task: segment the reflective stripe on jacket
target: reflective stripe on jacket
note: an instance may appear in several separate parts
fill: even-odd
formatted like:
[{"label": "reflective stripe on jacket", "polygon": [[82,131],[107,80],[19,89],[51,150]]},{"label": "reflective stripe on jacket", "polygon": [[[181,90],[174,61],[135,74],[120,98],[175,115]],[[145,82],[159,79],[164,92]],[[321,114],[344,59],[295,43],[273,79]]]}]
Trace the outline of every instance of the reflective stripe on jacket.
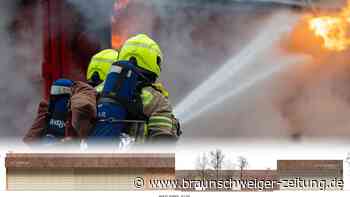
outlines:
[{"label": "reflective stripe on jacket", "polygon": [[148,119],[147,129],[144,134],[148,138],[160,136],[167,136],[177,138],[177,127],[176,123],[177,121],[174,116],[172,112],[172,108],[170,103],[167,97],[165,97],[162,93],[151,86],[149,86],[142,89],[142,93],[141,96],[143,104],[143,108],[144,114]]}]

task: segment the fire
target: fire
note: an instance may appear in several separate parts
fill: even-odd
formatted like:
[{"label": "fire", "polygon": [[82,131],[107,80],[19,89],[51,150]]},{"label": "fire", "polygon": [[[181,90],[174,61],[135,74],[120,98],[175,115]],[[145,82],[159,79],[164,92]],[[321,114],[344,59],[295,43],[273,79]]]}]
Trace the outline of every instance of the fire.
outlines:
[{"label": "fire", "polygon": [[112,48],[117,49],[119,49],[122,45],[126,39],[121,36],[117,34],[113,34],[112,37]]},{"label": "fire", "polygon": [[121,27],[119,26],[114,25],[119,23],[118,19],[119,15],[118,14],[124,9],[126,9],[129,4],[129,0],[116,0],[115,4],[114,5],[114,13],[111,18],[112,28],[112,35],[111,42],[112,48],[119,49],[127,38],[127,37],[123,31],[123,28],[119,28]]},{"label": "fire", "polygon": [[309,20],[309,28],[313,31],[315,35],[321,37],[323,41],[325,48],[329,50],[336,51],[342,51],[348,49],[350,46],[350,38],[349,34],[350,24],[350,0],[348,0],[348,4],[340,13],[333,15],[327,15],[314,17]]}]

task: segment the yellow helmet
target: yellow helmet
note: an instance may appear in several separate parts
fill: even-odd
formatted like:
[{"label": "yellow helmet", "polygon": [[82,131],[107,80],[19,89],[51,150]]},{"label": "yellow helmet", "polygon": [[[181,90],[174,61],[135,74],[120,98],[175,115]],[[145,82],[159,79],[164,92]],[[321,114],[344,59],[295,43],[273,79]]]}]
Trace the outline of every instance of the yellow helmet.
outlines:
[{"label": "yellow helmet", "polygon": [[118,53],[116,50],[112,49],[105,49],[94,55],[91,60],[87,70],[87,74],[86,77],[88,81],[92,79],[92,77],[96,72],[98,75],[100,80],[104,81],[106,78],[109,72],[110,68],[113,63],[117,61],[118,57]]},{"label": "yellow helmet", "polygon": [[163,56],[160,48],[158,44],[148,36],[144,34],[139,34],[135,36],[128,39],[123,45],[120,51],[118,61],[123,61],[121,60],[128,61],[132,58],[136,58],[137,66],[145,70],[149,71],[159,77],[161,69],[161,64],[163,60]]}]

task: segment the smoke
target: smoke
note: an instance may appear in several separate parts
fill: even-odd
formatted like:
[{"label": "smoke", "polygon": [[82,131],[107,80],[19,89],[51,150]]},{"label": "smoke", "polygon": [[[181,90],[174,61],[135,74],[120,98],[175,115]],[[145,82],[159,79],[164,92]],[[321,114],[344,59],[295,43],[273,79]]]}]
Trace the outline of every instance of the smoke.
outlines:
[{"label": "smoke", "polygon": [[81,0],[66,0],[69,6],[76,10],[80,14],[83,25],[81,31],[89,32],[88,36],[89,40],[93,40],[93,41],[98,43],[102,48],[108,48],[110,43],[110,32],[111,18],[113,9],[113,5],[116,0],[107,0],[99,1],[93,0],[89,1]]},{"label": "smoke", "polygon": [[[293,136],[300,135],[308,139],[316,139],[327,140],[331,138],[340,139],[349,136],[349,125],[348,116],[350,112],[350,95],[349,86],[350,82],[349,51],[341,53],[322,52],[318,50],[310,52],[315,46],[307,48],[303,51],[299,49],[299,53],[306,55],[305,57],[298,55],[295,50],[292,51],[278,48],[286,44],[281,42],[280,45],[274,46],[258,56],[250,67],[254,68],[250,74],[238,77],[241,78],[246,77],[248,81],[255,80],[254,76],[266,73],[272,64],[278,71],[270,74],[246,87],[242,81],[237,85],[241,91],[235,94],[229,94],[230,90],[226,91],[231,97],[222,99],[222,95],[217,95],[222,102],[184,126],[189,132],[186,137],[204,137],[225,139],[235,137],[247,137],[256,139],[271,138],[287,139]],[[320,45],[299,35],[299,41],[303,40],[303,47],[311,43]],[[280,42],[296,41],[288,35],[287,39]],[[287,62],[293,59],[298,62]]]},{"label": "smoke", "polygon": [[[226,97],[228,91],[234,94],[244,87],[244,84],[250,84],[257,78],[262,78],[256,75],[267,75],[263,73],[268,73],[268,70],[275,70],[277,66],[270,66],[254,65],[259,57],[266,55],[265,53],[275,46],[276,42],[280,40],[281,36],[291,29],[291,24],[298,18],[288,13],[286,14],[282,12],[271,16],[269,20],[263,22],[263,28],[256,34],[255,38],[242,48],[239,53],[230,58],[224,65],[221,65],[218,71],[210,75],[210,77],[198,87],[189,94],[181,103],[176,106],[176,114],[186,122],[190,120],[200,113],[204,111],[205,108],[213,107],[213,103],[218,103]],[[245,73],[251,69],[255,72],[250,72],[248,77],[244,77]],[[262,66],[265,70],[259,70]],[[268,63],[273,65],[275,63],[273,62]],[[187,113],[191,110],[191,114]]]},{"label": "smoke", "polygon": [[211,75],[219,70],[221,66],[231,58],[233,54],[238,54],[242,48],[254,38],[259,29],[263,28],[264,22],[273,12],[274,7],[255,5],[256,4],[233,3],[231,2],[226,4],[216,3],[201,4],[199,3],[186,8],[179,3],[173,7],[168,8],[159,6],[163,13],[161,26],[165,29],[160,31],[158,38],[165,55],[165,61],[161,79],[172,94],[171,98],[174,104],[180,103],[186,96],[203,82]]},{"label": "smoke", "polygon": [[[289,23],[290,19],[297,17],[289,9],[269,4],[241,3],[199,3],[193,2],[189,3],[169,1],[161,1],[152,8],[159,15],[159,19],[152,17],[136,17],[143,16],[143,11],[130,8],[134,5],[129,4],[128,14],[134,16],[129,22],[130,35],[143,32],[150,33],[160,44],[165,57],[161,79],[172,94],[170,98],[173,104],[178,104],[197,87],[201,85],[206,79],[219,70],[224,63],[241,52],[245,46],[260,35],[260,30],[269,27],[266,31],[272,32],[271,36],[276,36],[273,30],[290,25],[291,29],[294,23]],[[274,45],[264,51],[256,54],[252,45],[250,52],[243,56],[255,54],[249,62],[249,69],[225,82],[224,87],[217,87],[214,92],[219,94],[207,95],[209,103],[214,102],[215,98],[220,99],[235,89],[242,89],[242,87],[248,87],[217,105],[191,121],[183,125],[184,133],[183,139],[203,137],[259,137],[263,136],[276,137],[289,137],[291,128],[290,117],[284,114],[284,99],[290,97],[288,89],[284,89],[292,83],[290,87],[292,92],[295,85],[291,82],[286,83],[279,76],[288,70],[293,65],[285,65],[289,63],[294,64],[303,62],[303,58],[283,54],[277,50],[279,46]],[[281,21],[272,26],[266,25],[267,19]],[[265,35],[266,42],[258,42],[262,46],[270,41],[270,37]],[[190,116],[195,112],[188,108],[186,113]],[[220,84],[221,77],[213,80],[215,84]],[[283,67],[282,71],[274,72],[274,68]],[[274,92],[278,87],[280,94]],[[283,13],[277,16],[278,11]],[[191,98],[195,101],[200,98]],[[255,83],[250,83],[251,79]]]},{"label": "smoke", "polygon": [[[150,1],[130,0],[125,10],[119,10],[114,9],[112,21],[117,25],[113,28],[121,37],[126,38],[139,33],[146,33],[156,40],[160,45],[163,51],[164,57],[162,68],[161,80],[170,92],[171,100],[173,104],[179,103],[187,94],[201,83],[212,73],[218,70],[221,64],[225,62],[234,54],[239,52],[242,47],[252,39],[259,29],[263,28],[263,21],[276,11],[275,9],[281,7],[276,4],[264,3],[244,3],[232,1],[188,1],[154,0]],[[111,13],[106,7],[113,7],[113,1],[91,1],[91,3],[87,3],[83,0],[69,0],[69,2],[77,8],[87,21],[89,28],[102,28],[111,24],[111,17],[106,16]]]},{"label": "smoke", "polygon": [[41,46],[40,27],[39,17],[40,11],[35,7],[36,3],[28,4],[20,4],[20,1],[1,1],[0,10],[0,40],[1,38],[0,46],[1,66],[0,71],[1,75],[0,80],[0,92],[1,90],[0,104],[1,108],[0,113],[0,136],[4,136],[8,137],[15,136],[22,136],[25,130],[29,128],[34,117],[34,113],[41,94],[40,86],[41,52]]},{"label": "smoke", "polygon": [[[280,50],[277,44],[257,56],[247,70],[224,84],[225,89],[217,89],[218,97],[222,102],[184,125],[184,138],[191,137],[289,137],[294,134],[313,136],[348,135],[350,125],[347,116],[350,112],[348,84],[350,80],[350,70],[347,64],[348,54],[333,54],[324,59],[310,63],[300,63],[299,60],[309,62],[308,58],[304,59],[297,55]],[[73,8],[83,16],[84,26],[89,32],[96,32],[93,36],[106,41],[101,43],[103,48],[108,47],[111,21],[111,16],[116,15],[116,23],[123,24],[116,29],[130,36],[138,33],[147,33],[160,43],[165,59],[162,65],[161,81],[170,92],[170,99],[173,105],[178,104],[197,87],[254,39],[265,26],[265,22],[279,11],[289,16],[289,9],[268,3],[248,3],[229,1],[212,2],[196,1],[131,1],[127,6],[124,21],[120,21],[119,13],[112,13],[114,0],[102,1],[67,0]],[[17,11],[20,9],[26,10],[26,6],[35,6],[35,3],[20,7],[17,1],[1,1],[0,35],[2,40],[0,44],[2,65],[0,83],[1,96],[0,127],[2,136],[23,135],[26,129],[30,127],[41,95],[40,67],[42,59],[41,52],[41,33],[40,10],[36,8],[34,12]],[[230,86],[240,89],[237,94],[231,94]],[[33,18],[33,20],[22,20],[25,18]],[[276,72],[269,69],[278,68]],[[260,72],[265,74],[258,78]],[[226,94],[230,97],[222,99]],[[251,79],[255,83],[248,83]]]},{"label": "smoke", "polygon": [[[348,84],[350,75],[347,63],[347,54],[334,54],[326,59],[310,62],[310,58],[305,58],[298,55],[280,50],[280,46],[277,44],[257,55],[250,64],[248,69],[226,82],[224,86],[217,89],[220,94],[209,96],[223,101],[188,123],[184,124],[184,138],[191,137],[260,137],[288,138],[293,135],[301,134],[308,136],[347,136],[349,128],[348,114],[350,113]],[[127,7],[127,21],[116,21],[124,25],[118,27],[120,32],[126,32],[127,36],[131,36],[137,33],[148,33],[161,44],[165,58],[161,79],[172,94],[170,98],[173,104],[178,104],[197,87],[216,71],[233,56],[237,54],[259,34],[259,30],[266,27],[265,21],[273,16],[277,12],[284,12],[286,17],[292,18],[296,16],[277,4],[263,3],[252,3],[228,1],[203,3],[202,1],[154,1],[149,2],[139,1],[130,1]],[[92,20],[98,13],[83,1],[71,0],[88,19],[93,22],[92,27],[100,27],[106,25],[107,21]],[[227,98],[220,98],[232,91],[232,86],[241,90]],[[292,28],[294,24],[286,22],[281,24],[288,25]],[[301,43],[305,44],[308,39],[303,39]],[[137,3],[145,4],[138,7]],[[292,1],[277,1],[283,3]],[[276,29],[282,25],[276,24]],[[309,46],[314,48],[314,42]],[[103,1],[99,1],[102,7]]]},{"label": "smoke", "polygon": [[341,138],[349,135],[350,124],[348,120],[348,117],[350,113],[350,94],[349,87],[350,81],[349,52],[339,54],[332,54],[321,61],[315,61],[301,68],[296,68],[294,71],[297,88],[294,85],[294,91],[290,91],[284,98],[283,112],[285,116],[290,122],[292,132],[309,137],[336,137]]},{"label": "smoke", "polygon": [[[226,85],[226,94],[209,94],[215,99],[207,99],[209,103],[216,103],[210,110],[206,109],[202,114],[184,125],[185,138],[197,137],[224,138],[246,137],[259,139],[264,138],[288,138],[299,135],[313,138],[330,139],[324,137],[334,137],[338,139],[349,135],[349,129],[348,116],[350,108],[348,87],[349,79],[348,53],[338,54],[329,54],[320,56],[319,51],[311,53],[314,57],[311,63],[310,57],[301,57],[289,52],[281,52],[278,44],[257,55],[249,67],[253,69],[231,79],[232,83]],[[305,37],[300,37],[304,45],[311,45],[307,48],[315,48]],[[280,70],[266,75],[265,74],[272,66]],[[187,115],[193,117],[193,111],[187,110]],[[276,23],[276,28],[271,29],[272,32],[281,26]],[[247,86],[245,81],[255,81]],[[228,87],[238,87],[239,92],[234,92],[235,88]],[[289,23],[290,27],[294,27],[294,23]],[[253,76],[265,76],[257,79]],[[295,63],[287,62],[294,59]],[[216,78],[217,82],[223,78]],[[221,87],[215,91],[220,92]],[[284,24],[288,25],[287,19]]]}]

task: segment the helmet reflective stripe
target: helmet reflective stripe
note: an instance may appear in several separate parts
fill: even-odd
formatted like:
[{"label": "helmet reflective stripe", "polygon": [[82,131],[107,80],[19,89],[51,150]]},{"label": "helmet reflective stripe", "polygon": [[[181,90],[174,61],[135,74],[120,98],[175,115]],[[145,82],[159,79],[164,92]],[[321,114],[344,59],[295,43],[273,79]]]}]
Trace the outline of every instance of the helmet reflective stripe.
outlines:
[{"label": "helmet reflective stripe", "polygon": [[52,85],[51,88],[50,94],[53,95],[71,94],[72,92],[71,88],[70,87],[66,87],[62,86]]},{"label": "helmet reflective stripe", "polygon": [[111,64],[115,62],[115,60],[113,60],[102,58],[94,58],[94,61],[104,63],[110,63]]},{"label": "helmet reflective stripe", "polygon": [[127,43],[123,45],[126,46],[133,46],[145,48],[149,50],[151,50],[156,53],[161,54],[161,51],[156,49],[157,48],[152,47],[148,44],[143,43],[139,43],[133,42],[135,43]]}]

